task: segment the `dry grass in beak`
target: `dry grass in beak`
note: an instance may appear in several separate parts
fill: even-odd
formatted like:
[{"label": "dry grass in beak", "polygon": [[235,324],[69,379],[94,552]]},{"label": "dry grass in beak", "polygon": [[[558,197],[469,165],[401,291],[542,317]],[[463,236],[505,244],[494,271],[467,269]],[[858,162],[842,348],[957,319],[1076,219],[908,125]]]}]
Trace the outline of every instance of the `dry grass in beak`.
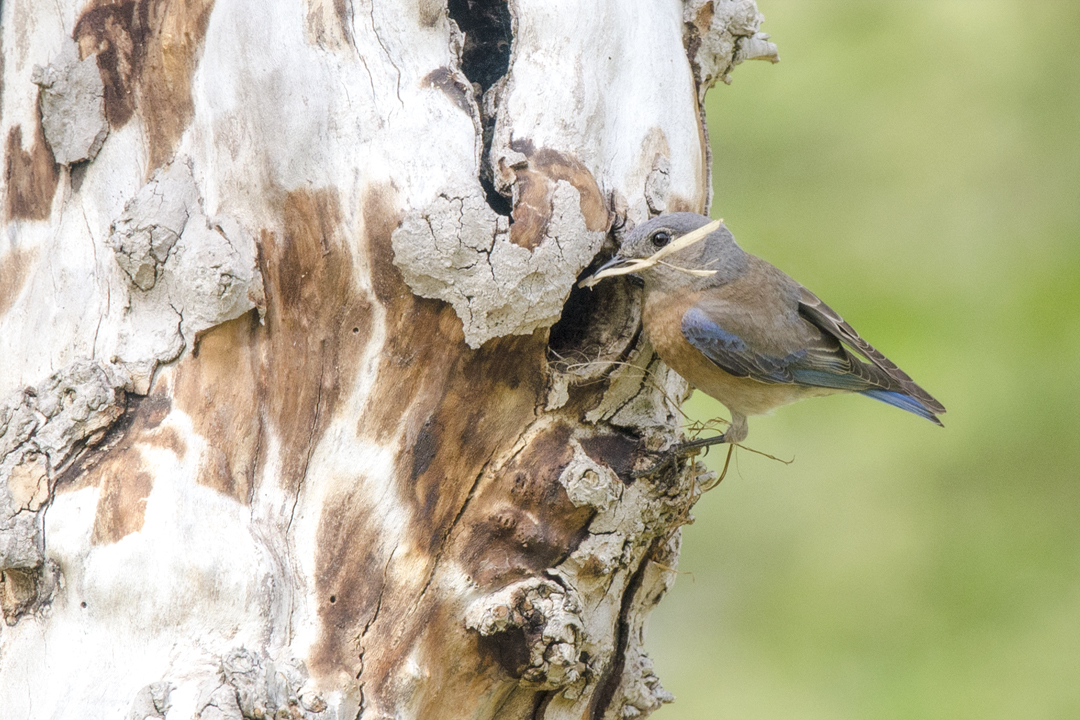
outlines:
[{"label": "dry grass in beak", "polygon": [[662,261],[666,257],[702,240],[720,227],[723,219],[717,220],[677,238],[647,258],[628,260],[626,264],[600,271],[580,282],[579,287],[591,287],[604,278],[639,272],[659,264],[696,276],[703,277],[714,275],[716,270],[706,270],[682,268]]}]

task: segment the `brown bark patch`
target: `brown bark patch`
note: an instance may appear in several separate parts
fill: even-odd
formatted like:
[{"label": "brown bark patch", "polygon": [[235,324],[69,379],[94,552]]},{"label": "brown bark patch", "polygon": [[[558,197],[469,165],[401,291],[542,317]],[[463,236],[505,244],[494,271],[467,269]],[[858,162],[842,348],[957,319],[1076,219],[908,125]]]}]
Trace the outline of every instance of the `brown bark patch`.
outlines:
[{"label": "brown bark patch", "polygon": [[[407,418],[407,411],[419,397],[426,397],[425,406],[431,408],[441,394],[443,383],[459,353],[458,345],[464,345],[461,323],[450,306],[437,301],[417,298],[390,306],[397,311],[383,349],[379,371],[379,378],[389,377],[393,384],[372,395],[358,420],[358,433],[380,443],[391,441]],[[420,424],[409,439],[410,446],[416,447],[420,430],[427,424],[426,433],[434,432],[427,418],[421,418]],[[399,272],[393,266],[380,268],[380,272]],[[416,343],[418,337],[427,337],[427,342]],[[420,445],[421,454],[430,452]]]},{"label": "brown bark patch", "polygon": [[145,438],[146,443],[173,452],[177,457],[181,458],[185,456],[187,452],[187,445],[180,433],[174,427],[159,428],[159,431]]},{"label": "brown bark patch", "polygon": [[464,112],[468,115],[472,116],[472,106],[470,101],[471,89],[467,90],[450,69],[445,67],[440,67],[430,72],[424,79],[422,84],[426,87],[430,87],[440,90]]},{"label": "brown bark patch", "polygon": [[[372,287],[377,301],[387,310],[389,327],[380,362],[379,375],[384,392],[373,394],[358,419],[358,433],[380,444],[391,441],[404,421],[405,411],[419,394],[436,391],[433,382],[422,382],[428,374],[444,378],[457,354],[458,345],[464,345],[461,324],[451,307],[441,302],[414,297],[393,262],[393,253],[390,243],[391,234],[400,222],[401,214],[394,204],[392,189],[385,187],[373,187],[368,190],[363,200],[363,212],[367,238]],[[384,376],[392,379],[392,385],[381,381]],[[415,342],[422,337],[428,338],[429,342]]]},{"label": "brown bark patch", "polygon": [[715,13],[715,9],[713,3],[707,2],[700,7],[695,14],[693,20],[693,24],[700,34],[707,31],[711,25]]},{"label": "brown bark patch", "polygon": [[22,248],[16,247],[0,260],[0,316],[6,314],[21,292],[29,276],[30,271],[37,256],[37,248]]},{"label": "brown bark patch", "polygon": [[250,502],[254,478],[254,464],[260,436],[257,389],[260,356],[257,338],[259,325],[257,311],[253,310],[239,318],[211,328],[200,336],[192,353],[181,361],[177,367],[174,398],[179,408],[188,414],[196,431],[206,440],[206,448],[197,479],[199,483],[246,504]]},{"label": "brown bark patch", "polygon": [[476,495],[468,513],[462,520],[465,526],[459,551],[463,565],[481,589],[491,590],[523,578],[554,565],[575,549],[584,537],[586,526],[595,512],[590,506],[574,507],[558,478],[573,457],[568,426],[558,425],[533,438],[529,445],[503,468]]},{"label": "brown bark patch", "polygon": [[[477,718],[517,718],[522,716],[512,713],[502,714],[505,709],[503,702],[516,684],[506,683],[506,671],[487,653],[483,652],[482,640],[476,632],[466,630],[457,605],[443,604],[428,619],[426,625],[428,631],[419,640],[421,661],[427,673],[423,695],[415,713],[418,718],[472,717]],[[466,714],[463,699],[467,699],[469,713]],[[447,646],[457,648],[457,652],[447,652]],[[382,689],[373,680],[371,687]],[[457,712],[448,712],[448,708],[456,708]],[[543,718],[542,714],[530,717]]]},{"label": "brown bark patch", "polygon": [[39,568],[5,568],[0,574],[0,612],[8,625],[14,625],[17,619],[31,608],[38,597],[38,584]]},{"label": "brown bark patch", "polygon": [[264,334],[266,359],[261,374],[259,395],[264,398],[273,427],[287,450],[283,458],[282,481],[288,490],[295,493],[303,479],[311,450],[317,442],[339,397],[347,394],[371,332],[371,304],[359,291],[353,280],[354,262],[343,238],[341,211],[334,191],[301,189],[285,194],[281,205],[283,233],[263,232],[260,244],[260,263],[267,294]]},{"label": "brown bark patch", "polygon": [[181,458],[186,449],[174,429],[159,427],[171,410],[171,401],[166,394],[154,394],[143,398],[130,395],[128,409],[115,431],[102,442],[100,450],[92,453],[56,479],[56,492],[65,492],[86,487],[100,487],[100,493],[91,538],[93,544],[114,543],[143,526],[146,500],[153,488],[155,469],[147,466],[139,447],[144,444],[171,449]]},{"label": "brown bark patch", "polygon": [[629,484],[633,481],[630,476],[640,441],[626,435],[618,434],[602,434],[592,437],[582,437],[579,441],[583,449],[590,458],[596,462],[606,464],[623,480],[624,484]]},{"label": "brown bark patch", "polygon": [[[322,636],[311,652],[312,666],[316,672],[331,676],[343,670],[355,678],[363,668],[361,657],[363,636],[366,630],[377,618],[387,586],[386,568],[393,549],[384,546],[371,528],[379,526],[372,517],[376,510],[368,504],[370,500],[359,489],[329,501],[320,521],[317,545],[319,552],[316,580],[319,616],[322,624]],[[407,600],[400,595],[395,597],[396,611],[403,610]]]},{"label": "brown bark patch", "polygon": [[[106,0],[98,0],[85,9],[76,24],[73,36],[79,47],[81,60],[94,53],[104,86],[104,97],[106,118],[112,128],[119,128],[129,120],[135,110],[135,86],[146,40],[146,22],[136,22],[136,18],[146,13],[136,13],[138,3],[134,0],[113,3]],[[146,10],[143,2],[141,9]]]},{"label": "brown bark patch", "polygon": [[191,85],[214,0],[189,0],[183,3],[158,0],[146,4],[153,34],[151,42],[147,45],[140,89],[140,111],[146,123],[149,148],[149,164],[152,169],[167,163],[172,157],[180,137],[190,122],[193,111]]},{"label": "brown bark patch", "polygon": [[611,218],[596,180],[585,166],[577,159],[550,148],[536,149],[529,140],[511,142],[512,149],[528,157],[528,164],[510,170],[515,178],[516,199],[512,213],[513,220],[509,239],[520,246],[531,249],[539,245],[553,214],[552,200],[557,181],[562,180],[571,184],[580,194],[579,206],[587,228],[592,231],[605,231],[610,227]]},{"label": "brown bark patch", "polygon": [[349,7],[346,0],[333,0],[333,6],[335,14],[340,23],[343,28],[348,26],[351,19],[350,14]]},{"label": "brown bark patch", "polygon": [[157,429],[172,410],[172,401],[166,394],[151,394],[139,403],[136,419],[141,421],[141,429]]},{"label": "brown bark patch", "polygon": [[192,116],[191,82],[198,60],[214,0],[188,0],[182,3],[165,0],[95,0],[78,18],[73,36],[79,46],[81,59],[96,53],[98,67],[103,81],[106,116],[112,128],[125,125],[137,109],[143,117],[149,153],[149,167],[151,171],[167,163],[173,156],[176,145]]},{"label": "brown bark patch", "polygon": [[[356,490],[327,500],[318,529],[316,587],[320,600],[319,615],[323,625],[323,636],[312,651],[312,668],[328,676],[344,670],[356,677],[363,665],[357,640],[366,624],[374,622],[386,584],[385,570],[392,549],[379,546],[371,532],[373,509],[358,482]],[[388,365],[397,369],[392,381],[379,377],[385,392],[378,403],[370,400],[361,413],[357,433],[381,443],[390,441],[430,362],[434,363],[438,355],[419,348],[413,352],[391,331],[385,343],[380,370]],[[363,216],[369,251],[375,238],[384,238],[388,252],[390,235],[401,219],[391,186],[376,186],[368,189],[363,200]],[[372,255],[371,283],[377,301],[390,308],[411,305],[411,295],[392,262],[375,263]],[[439,313],[438,304],[427,300],[412,319],[427,329]]]},{"label": "brown bark patch", "polygon": [[[23,150],[21,125],[10,128],[6,141],[5,155],[6,205],[7,219],[44,220],[50,217],[53,197],[58,183],[58,169],[51,149],[46,142],[39,117],[35,127],[33,144],[29,151]],[[0,287],[0,293],[6,292]]]},{"label": "brown bark patch", "polygon": [[[357,436],[384,445],[397,441],[399,456],[392,484],[403,506],[410,509],[410,557],[404,572],[389,562],[392,549],[372,543],[371,509],[358,493],[343,494],[325,505],[319,531],[317,583],[324,633],[311,657],[315,671],[330,673],[346,668],[356,675],[362,665],[367,688],[377,687],[395,662],[379,655],[410,646],[411,639],[424,630],[424,618],[438,606],[419,602],[450,535],[487,463],[513,445],[532,421],[544,387],[545,333],[496,339],[473,351],[465,345],[460,322],[449,305],[412,296],[394,264],[390,236],[401,218],[390,187],[371,187],[363,200],[364,225],[374,294],[386,311],[386,338],[378,369],[378,382],[359,418]],[[380,633],[394,632],[394,644],[380,644],[360,661],[357,641],[378,610]]]},{"label": "brown bark patch", "polygon": [[142,469],[140,453],[135,449],[131,449],[112,459],[103,466],[101,475],[102,481],[91,539],[92,544],[100,545],[114,543],[131,533],[141,530],[144,522],[145,502],[153,487],[154,475],[147,469]]},{"label": "brown bark patch", "polygon": [[409,408],[403,449],[416,457],[418,452],[429,453],[432,445],[435,449],[430,460],[425,460],[426,469],[414,478],[403,473],[399,478],[398,489],[413,508],[419,523],[437,530],[429,539],[429,550],[435,550],[464,503],[469,491],[485,465],[500,450],[509,449],[535,417],[535,407],[545,385],[541,367],[546,345],[543,331],[533,335],[498,338],[477,351],[469,350],[459,341],[460,354],[442,378],[423,378],[429,392]]},{"label": "brown bark patch", "polygon": [[461,326],[449,305],[405,296],[389,333],[393,337],[379,370],[381,392],[374,395],[369,406],[390,408],[403,431],[402,452],[411,456],[411,462],[401,462],[398,490],[415,511],[418,521],[436,531],[430,538],[430,550],[438,543],[449,521],[457,514],[474,480],[496,449],[514,441],[534,417],[534,408],[544,384],[537,358],[542,357],[543,339],[533,336],[496,338],[477,351],[465,346]]},{"label": "brown bark patch", "polygon": [[347,0],[306,0],[305,36],[309,43],[329,51],[343,52],[351,48],[354,43],[351,31],[351,7]]},{"label": "brown bark patch", "polygon": [[[125,412],[108,430],[100,442],[78,455],[70,465],[56,476],[54,483],[54,492],[58,494],[101,485],[105,478],[102,468],[140,443],[171,450],[181,459],[186,453],[186,445],[174,428],[159,426],[171,410],[172,402],[165,392],[156,392],[148,396],[127,395]],[[141,458],[133,462],[137,465]]]}]

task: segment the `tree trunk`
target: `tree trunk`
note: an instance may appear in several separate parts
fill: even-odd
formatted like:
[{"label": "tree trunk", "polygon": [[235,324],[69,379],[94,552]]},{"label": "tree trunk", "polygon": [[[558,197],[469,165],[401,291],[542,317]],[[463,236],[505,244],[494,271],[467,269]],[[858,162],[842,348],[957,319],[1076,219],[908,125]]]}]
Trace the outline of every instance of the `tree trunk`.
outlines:
[{"label": "tree trunk", "polygon": [[685,383],[661,365],[639,333],[637,290],[616,280],[585,292],[573,283],[611,240],[612,220],[638,222],[657,212],[707,209],[710,167],[700,99],[738,60],[772,53],[751,0],[610,2],[310,0],[270,3],[263,0],[3,0],[0,90],[3,236],[0,240],[0,399],[0,717],[623,718],[643,716],[668,699],[642,650],[644,620],[673,578],[680,533],[697,492],[694,467],[634,481],[629,473],[677,436]]}]

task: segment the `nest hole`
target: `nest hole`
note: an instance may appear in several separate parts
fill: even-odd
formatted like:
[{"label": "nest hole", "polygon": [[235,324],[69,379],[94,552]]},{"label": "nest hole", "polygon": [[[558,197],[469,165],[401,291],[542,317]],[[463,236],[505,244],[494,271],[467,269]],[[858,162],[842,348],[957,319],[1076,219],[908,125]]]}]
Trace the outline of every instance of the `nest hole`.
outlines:
[{"label": "nest hole", "polygon": [[480,178],[488,205],[499,215],[511,218],[512,204],[509,192],[500,192],[494,184],[490,156],[494,134],[495,113],[485,110],[488,106],[484,99],[485,94],[508,73],[513,45],[513,20],[508,0],[448,0],[447,11],[464,36],[461,58],[461,71],[474,87],[482,124],[482,156]]},{"label": "nest hole", "polygon": [[462,53],[462,71],[471,81],[480,85],[483,92],[508,72],[512,42],[512,19],[508,2],[504,0],[449,0],[447,7],[449,16],[454,20],[465,37]]},{"label": "nest hole", "polygon": [[[616,277],[605,280],[591,288],[574,287],[563,309],[561,319],[551,329],[548,346],[548,360],[553,370],[571,376],[573,384],[579,384],[604,377],[610,373],[616,364],[625,360],[637,342],[640,331],[641,305],[641,293],[627,277]],[[592,273],[590,268],[582,276]]]}]

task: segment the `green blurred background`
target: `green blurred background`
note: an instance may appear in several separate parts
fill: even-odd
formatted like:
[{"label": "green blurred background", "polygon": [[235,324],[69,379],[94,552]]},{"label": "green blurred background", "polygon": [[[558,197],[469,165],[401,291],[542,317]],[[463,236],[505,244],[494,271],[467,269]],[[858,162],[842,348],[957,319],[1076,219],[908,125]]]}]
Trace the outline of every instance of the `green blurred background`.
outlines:
[{"label": "green blurred background", "polygon": [[[679,698],[653,716],[661,720],[712,718],[747,720],[1080,719],[1080,2],[1043,0],[895,1],[757,0],[783,61],[740,65],[731,87],[717,86],[708,97],[716,192],[713,215],[724,217],[744,248],[766,258],[808,286],[948,407],[944,429],[868,398],[845,396],[811,400],[750,421],[749,446],[795,461],[787,466],[740,450],[725,481],[697,503],[695,524],[686,528],[678,582],[651,618],[647,645],[663,684]],[[697,419],[727,414],[719,404],[697,393],[687,409]],[[725,452],[715,448],[707,461],[716,468]]]}]

